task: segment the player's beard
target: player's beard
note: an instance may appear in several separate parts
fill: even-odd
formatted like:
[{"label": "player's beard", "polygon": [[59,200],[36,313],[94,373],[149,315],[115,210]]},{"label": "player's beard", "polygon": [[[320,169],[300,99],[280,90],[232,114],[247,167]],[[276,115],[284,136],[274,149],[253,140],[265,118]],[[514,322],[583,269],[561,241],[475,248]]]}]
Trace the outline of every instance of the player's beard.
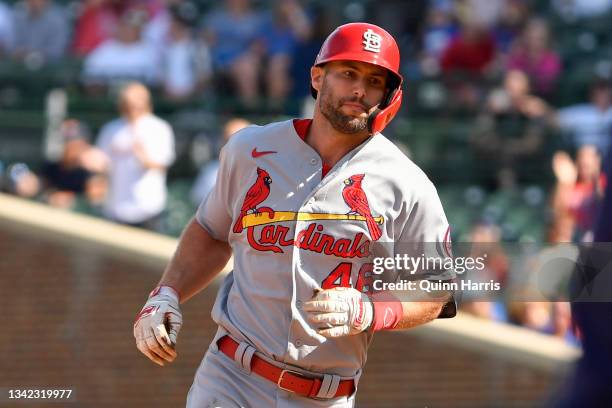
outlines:
[{"label": "player's beard", "polygon": [[321,114],[327,119],[335,130],[341,133],[348,134],[363,134],[367,129],[367,118],[357,117],[343,114],[341,108],[345,102],[349,102],[358,103],[363,105],[367,112],[371,108],[366,105],[356,97],[341,98],[335,103],[330,87],[324,78],[323,86],[321,88],[319,105],[320,103]]}]

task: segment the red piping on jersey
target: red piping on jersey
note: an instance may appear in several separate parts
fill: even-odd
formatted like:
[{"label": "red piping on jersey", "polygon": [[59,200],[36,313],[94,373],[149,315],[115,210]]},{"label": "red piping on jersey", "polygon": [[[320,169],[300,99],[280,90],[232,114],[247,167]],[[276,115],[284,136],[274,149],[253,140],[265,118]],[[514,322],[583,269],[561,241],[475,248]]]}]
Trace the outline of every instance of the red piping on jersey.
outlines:
[{"label": "red piping on jersey", "polygon": [[[301,138],[304,142],[312,123],[312,119],[294,119],[293,124],[296,132],[300,138]],[[322,177],[323,179],[332,168],[323,162],[322,169]]]}]

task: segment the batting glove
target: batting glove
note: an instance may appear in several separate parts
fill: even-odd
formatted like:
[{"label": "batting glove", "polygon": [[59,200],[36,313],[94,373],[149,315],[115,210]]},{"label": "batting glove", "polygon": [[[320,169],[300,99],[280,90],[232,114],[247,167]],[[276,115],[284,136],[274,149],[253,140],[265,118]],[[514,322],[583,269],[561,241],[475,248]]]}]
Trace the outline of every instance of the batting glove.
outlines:
[{"label": "batting glove", "polygon": [[151,360],[162,367],[165,362],[171,362],[176,358],[177,354],[174,348],[176,343],[177,337],[182,324],[182,317],[179,304],[179,297],[177,292],[169,286],[161,286],[154,289],[150,294],[148,300],[136,317],[134,325],[134,334],[137,348]]},{"label": "batting glove", "polygon": [[368,329],[372,322],[373,318],[373,306],[368,296],[352,288],[337,287],[331,289],[323,290],[318,292],[311,301],[305,302],[303,309],[307,314],[307,319],[317,327],[317,332],[326,337],[338,337],[358,334]]}]

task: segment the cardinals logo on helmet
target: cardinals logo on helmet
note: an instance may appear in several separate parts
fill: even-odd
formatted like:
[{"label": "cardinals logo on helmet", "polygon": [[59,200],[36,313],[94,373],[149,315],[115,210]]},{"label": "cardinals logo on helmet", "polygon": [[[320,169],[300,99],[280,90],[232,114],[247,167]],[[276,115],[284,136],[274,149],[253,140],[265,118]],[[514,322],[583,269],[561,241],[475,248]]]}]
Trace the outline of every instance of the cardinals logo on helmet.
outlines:
[{"label": "cardinals logo on helmet", "polygon": [[376,241],[381,238],[382,233],[371,212],[367,197],[363,189],[361,184],[366,174],[355,174],[344,180],[345,187],[343,188],[342,195],[345,202],[350,208],[349,214],[356,214],[365,218],[367,227],[372,240]]},{"label": "cardinals logo on helmet", "polygon": [[363,34],[364,41],[363,42],[364,46],[364,50],[372,52],[379,53],[381,49],[382,37],[378,34],[374,32],[370,27]]}]

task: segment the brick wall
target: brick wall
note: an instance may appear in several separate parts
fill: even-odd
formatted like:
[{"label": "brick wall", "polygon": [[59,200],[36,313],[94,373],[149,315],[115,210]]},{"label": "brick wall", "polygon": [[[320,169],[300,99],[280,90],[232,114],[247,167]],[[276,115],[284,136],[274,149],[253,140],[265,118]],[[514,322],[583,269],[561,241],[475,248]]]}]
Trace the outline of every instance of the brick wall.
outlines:
[{"label": "brick wall", "polygon": [[[215,330],[210,311],[217,287],[210,287],[183,307],[185,323],[179,337],[178,360],[163,369],[150,362],[136,350],[132,335],[133,318],[162,272],[162,267],[106,252],[90,244],[66,240],[0,221],[0,293],[2,318],[0,387],[49,387],[74,389],[77,401],[67,407],[182,407],[196,369]],[[461,350],[452,346],[452,338],[432,342],[401,333],[381,333],[374,341],[359,392],[357,407],[451,407],[538,406],[562,375],[555,376],[499,359]],[[48,403],[40,406],[60,406]]]}]

